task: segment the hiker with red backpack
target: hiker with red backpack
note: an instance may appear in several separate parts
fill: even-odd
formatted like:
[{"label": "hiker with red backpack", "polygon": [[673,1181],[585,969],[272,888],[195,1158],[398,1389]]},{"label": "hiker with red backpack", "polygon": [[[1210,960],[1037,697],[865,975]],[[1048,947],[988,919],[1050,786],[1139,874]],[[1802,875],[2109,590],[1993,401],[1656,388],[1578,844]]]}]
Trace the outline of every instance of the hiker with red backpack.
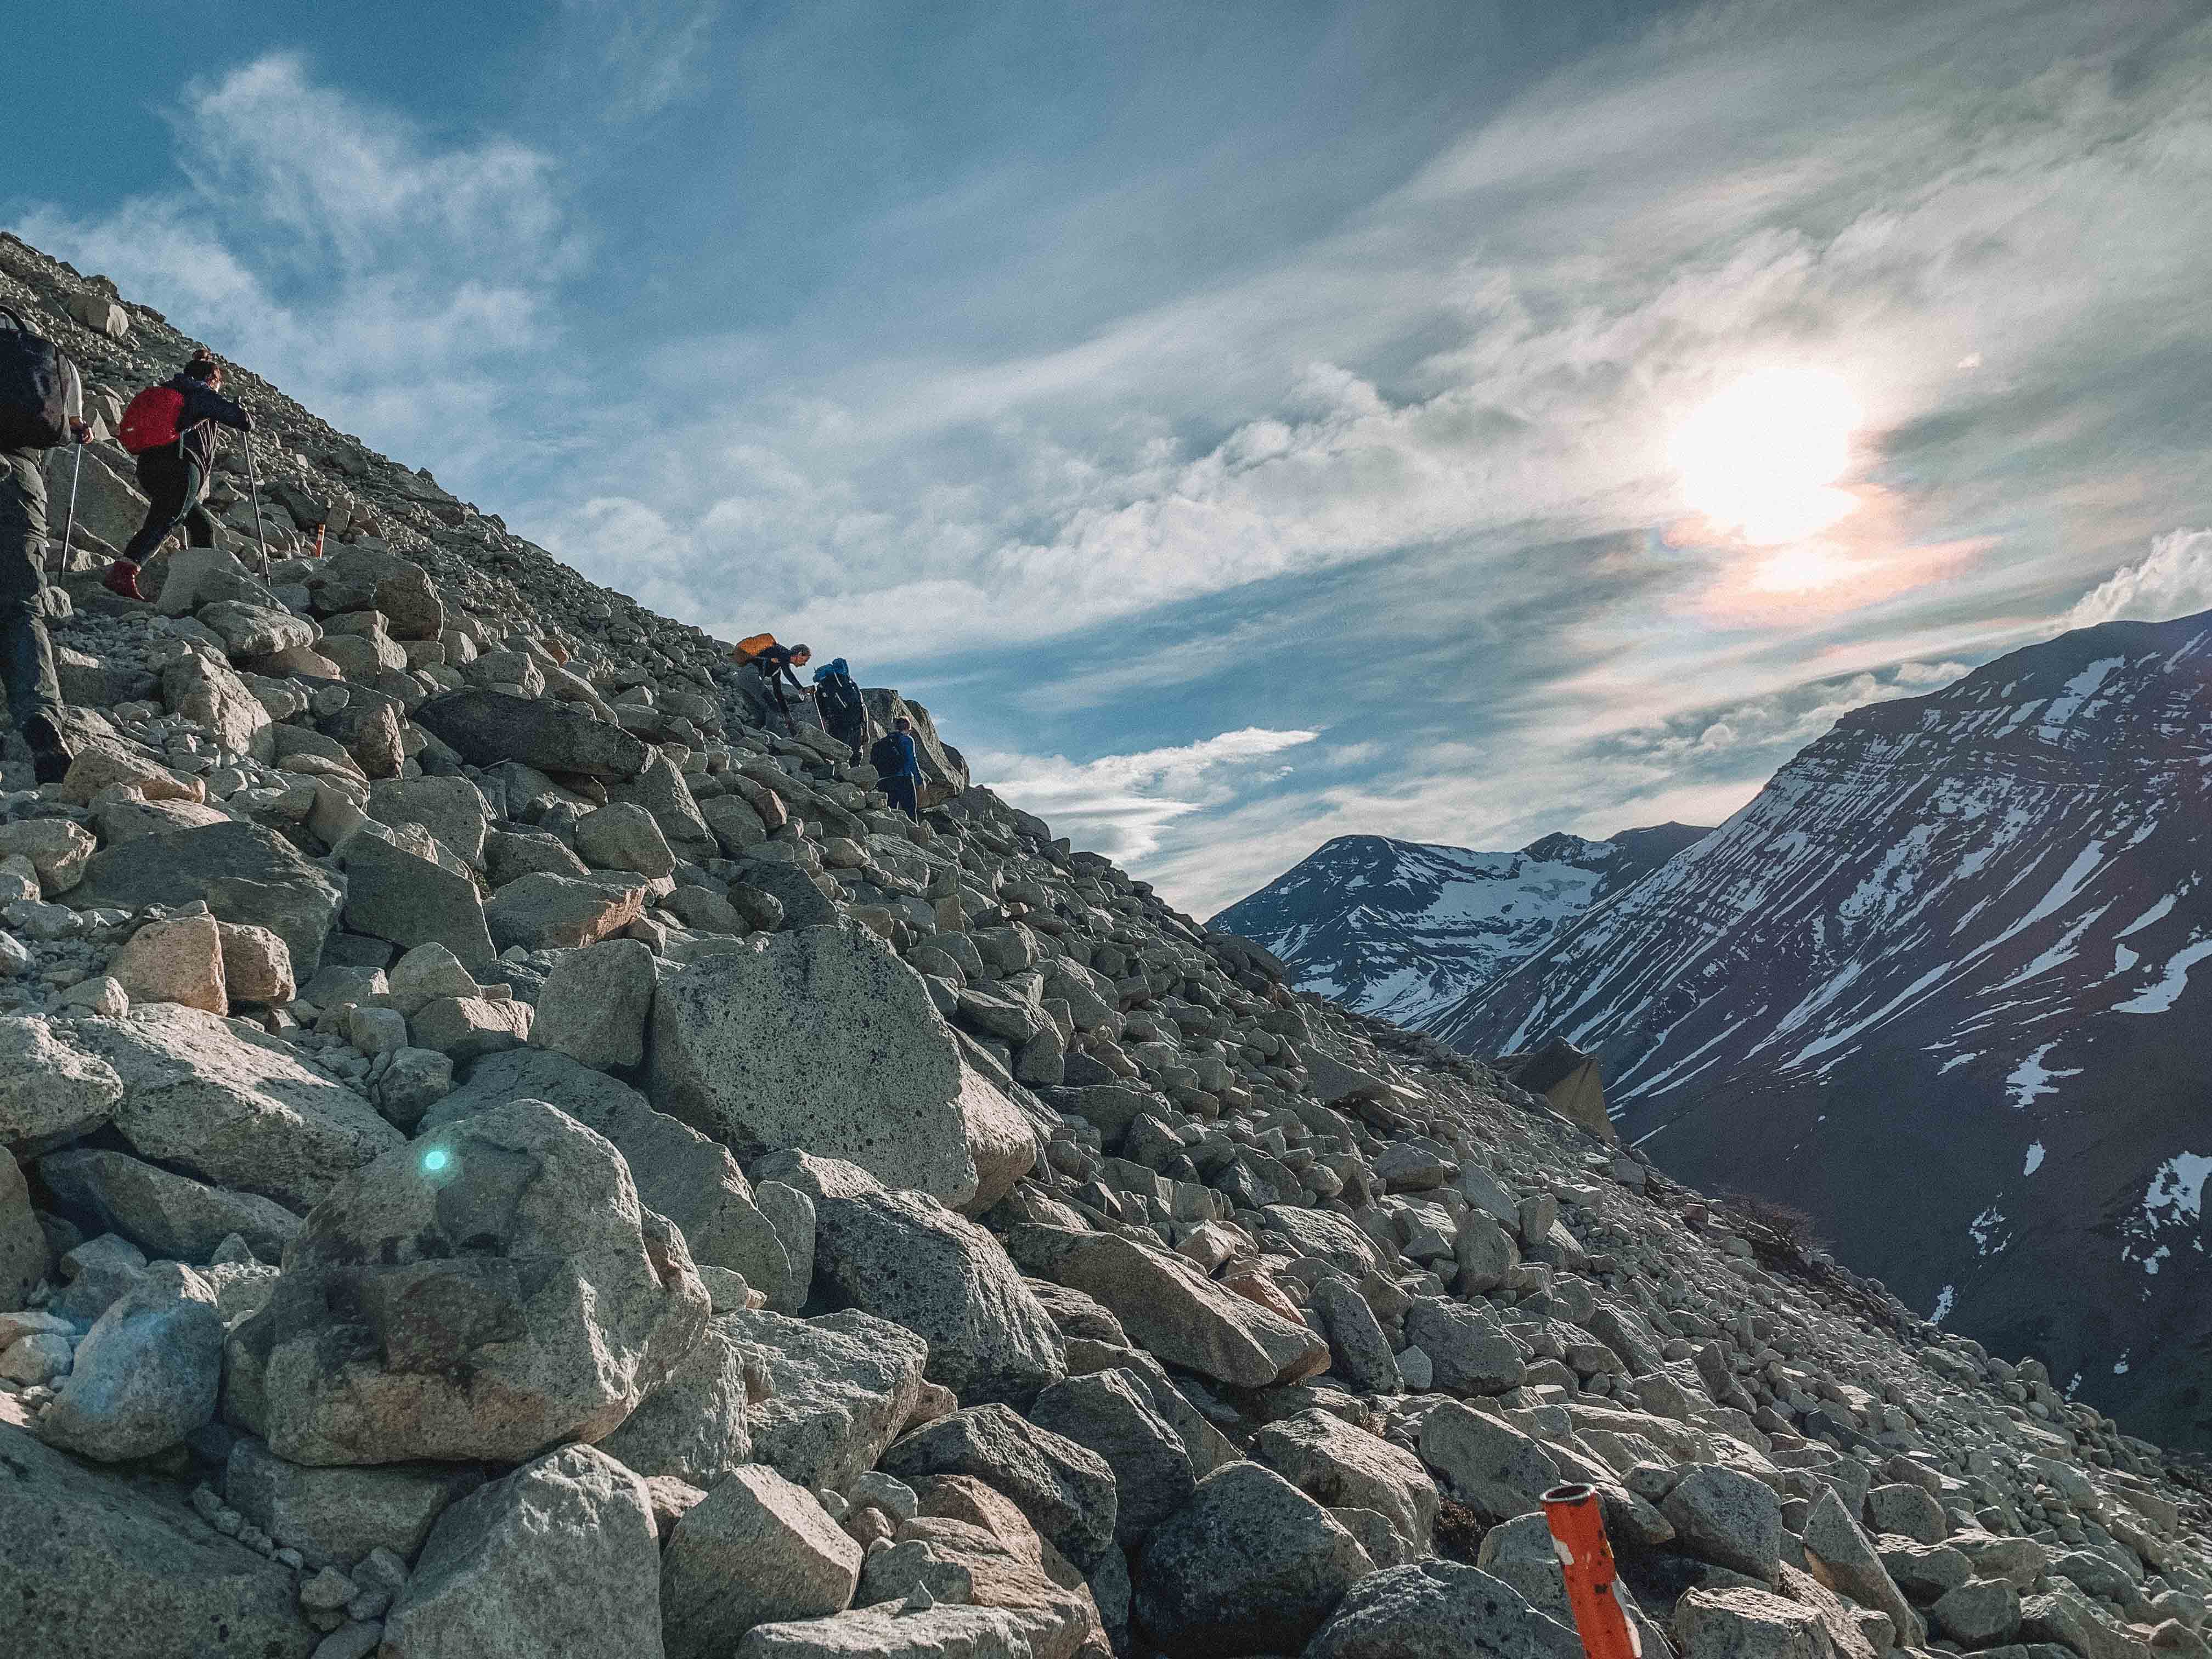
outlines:
[{"label": "hiker with red backpack", "polygon": [[139,392],[126,410],[118,435],[123,447],[135,457],[138,480],[150,503],[145,521],[107,573],[103,585],[125,598],[143,599],[135,582],[140,567],[179,526],[193,547],[212,547],[214,523],[204,503],[213,470],[219,425],[251,434],[252,419],[240,405],[220,394],[224,373],[219,362],[202,349],[173,379]]},{"label": "hiker with red backpack", "polygon": [[69,359],[10,310],[0,310],[0,673],[11,719],[32,752],[34,778],[40,784],[61,782],[73,758],[60,722],[64,709],[52,647],[43,621],[44,571],[49,525],[43,453],[66,441],[86,442],[90,431],[82,415],[82,382]]}]

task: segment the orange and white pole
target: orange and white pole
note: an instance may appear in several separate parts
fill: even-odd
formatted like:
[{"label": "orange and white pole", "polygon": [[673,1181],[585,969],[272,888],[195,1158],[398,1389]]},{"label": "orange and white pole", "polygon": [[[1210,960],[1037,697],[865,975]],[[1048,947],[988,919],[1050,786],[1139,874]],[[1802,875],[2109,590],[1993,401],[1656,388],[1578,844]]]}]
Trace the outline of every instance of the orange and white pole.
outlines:
[{"label": "orange and white pole", "polygon": [[1570,1483],[1545,1491],[1540,1500],[1562,1570],[1577,1628],[1589,1659],[1641,1659],[1641,1643],[1616,1593],[1616,1568],[1606,1533],[1597,1489],[1586,1483]]}]

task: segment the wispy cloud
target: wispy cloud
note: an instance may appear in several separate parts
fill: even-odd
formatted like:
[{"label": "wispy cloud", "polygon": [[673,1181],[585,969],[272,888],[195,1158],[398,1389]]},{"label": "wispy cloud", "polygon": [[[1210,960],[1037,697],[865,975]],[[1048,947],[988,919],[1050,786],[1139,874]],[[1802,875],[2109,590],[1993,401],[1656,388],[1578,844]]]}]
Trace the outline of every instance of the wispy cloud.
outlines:
[{"label": "wispy cloud", "polygon": [[260,369],[327,417],[450,469],[513,435],[485,426],[515,397],[530,358],[560,336],[554,296],[585,252],[552,159],[507,139],[441,144],[404,118],[319,79],[301,56],[275,52],[187,89],[173,118],[184,189],[131,199],[91,217],[33,204],[16,215],[14,228],[32,242],[115,279],[125,292],[155,304],[219,349]]},{"label": "wispy cloud", "polygon": [[1192,744],[1073,763],[1063,757],[988,753],[969,757],[975,777],[1016,804],[1039,815],[1083,845],[1117,858],[1140,859],[1157,850],[1164,828],[1176,818],[1226,801],[1245,788],[1280,777],[1287,769],[1273,757],[1316,740],[1319,732],[1276,731],[1255,727],[1225,732]]},{"label": "wispy cloud", "polygon": [[589,83],[613,120],[652,116],[700,87],[712,30],[725,9],[725,0],[561,0],[567,23],[563,47],[574,58],[573,79]]}]

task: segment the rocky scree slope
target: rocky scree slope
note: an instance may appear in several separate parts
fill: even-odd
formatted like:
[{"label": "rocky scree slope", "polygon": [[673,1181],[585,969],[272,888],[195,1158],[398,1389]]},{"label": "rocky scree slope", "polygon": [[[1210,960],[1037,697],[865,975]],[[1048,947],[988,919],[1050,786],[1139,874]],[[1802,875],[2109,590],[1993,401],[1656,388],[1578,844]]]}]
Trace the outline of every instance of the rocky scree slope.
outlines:
[{"label": "rocky scree slope", "polygon": [[2106,623],[2009,654],[1937,694],[1856,710],[1793,761],[1728,825],[1580,925],[1438,1026],[1441,1036],[1477,1048],[1564,1035],[1602,1054],[1620,1129],[1684,1179],[1738,1187],[1803,1207],[1844,1258],[1881,1276],[1915,1306],[1991,1345],[2041,1353],[2067,1390],[2171,1444],[2212,1449],[2212,1273],[2203,1196],[2212,1163],[2212,1104],[2200,1039],[2212,945],[2212,794],[2204,764],[2212,719],[2212,615],[2154,624]]},{"label": "rocky scree slope", "polygon": [[[64,783],[0,798],[10,1012],[0,1024],[0,1593],[14,1649],[42,1656],[892,1656],[1540,1655],[1577,1651],[1537,1494],[1564,1478],[1599,1488],[1650,1652],[1862,1658],[1942,1648],[2088,1658],[2203,1649],[2211,1510],[2184,1470],[2019,1364],[1919,1321],[1876,1287],[1599,1146],[1470,1059],[1287,988],[1263,948],[1197,927],[1121,872],[966,781],[937,744],[926,823],[907,823],[835,746],[751,725],[708,640],[601,591],[249,380],[244,395],[360,535],[322,562],[172,561],[155,611],[88,601],[62,620],[86,749]],[[16,245],[0,245],[0,296],[100,320],[102,339],[58,329],[111,384],[176,355],[167,325]]]},{"label": "rocky scree slope", "polygon": [[1256,940],[1285,962],[1292,988],[1333,999],[1361,1013],[1422,1030],[1553,939],[1586,910],[1632,884],[1711,830],[1669,823],[1594,842],[1564,833],[1547,836],[1516,853],[1485,853],[1374,836],[1333,838],[1286,872],[1211,919],[1208,927]]}]

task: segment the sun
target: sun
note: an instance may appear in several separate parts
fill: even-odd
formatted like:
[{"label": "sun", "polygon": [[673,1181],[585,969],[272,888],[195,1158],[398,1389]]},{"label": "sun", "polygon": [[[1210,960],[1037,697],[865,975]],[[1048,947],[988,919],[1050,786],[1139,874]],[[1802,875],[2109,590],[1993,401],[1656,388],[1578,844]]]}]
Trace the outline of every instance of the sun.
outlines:
[{"label": "sun", "polygon": [[1690,507],[1754,545],[1772,546],[1801,541],[1832,526],[1856,508],[1856,498],[1836,484],[1850,467],[1851,442],[1863,414],[1846,382],[1834,374],[1814,369],[1771,368],[1745,375],[1689,416],[1673,434],[1668,453]]}]

